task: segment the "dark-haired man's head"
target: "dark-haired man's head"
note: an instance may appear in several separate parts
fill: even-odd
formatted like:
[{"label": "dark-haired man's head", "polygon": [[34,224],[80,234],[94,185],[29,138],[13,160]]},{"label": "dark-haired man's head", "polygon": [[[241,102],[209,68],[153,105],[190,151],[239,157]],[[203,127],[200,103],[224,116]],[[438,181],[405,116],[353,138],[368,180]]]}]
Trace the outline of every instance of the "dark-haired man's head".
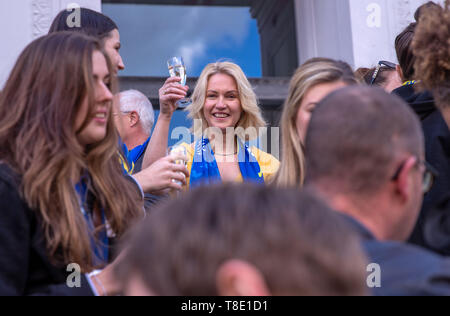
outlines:
[{"label": "dark-haired man's head", "polygon": [[306,184],[314,186],[334,208],[355,217],[371,230],[377,238],[385,240],[404,240],[408,238],[416,222],[422,199],[422,180],[425,168],[423,164],[424,154],[423,137],[419,121],[407,105],[397,97],[393,96],[378,88],[362,87],[353,87],[340,90],[327,97],[317,107],[310,124],[306,139],[307,175]]},{"label": "dark-haired man's head", "polygon": [[125,67],[121,56],[119,52],[121,46],[119,29],[115,22],[110,18],[103,14],[87,8],[80,8],[80,25],[73,24],[71,20],[73,13],[69,10],[63,10],[54,19],[50,28],[49,33],[67,31],[80,32],[98,39],[102,42],[104,48],[111,60],[116,71],[123,70]]},{"label": "dark-haired man's head", "polygon": [[192,191],[180,199],[171,201],[152,212],[130,240],[127,258],[118,269],[118,274],[123,282],[126,295],[165,295],[198,296],[223,295],[227,296],[294,295],[362,295],[366,294],[365,275],[366,260],[359,247],[359,242],[337,215],[310,193],[261,186],[241,185],[236,186],[226,185]]}]

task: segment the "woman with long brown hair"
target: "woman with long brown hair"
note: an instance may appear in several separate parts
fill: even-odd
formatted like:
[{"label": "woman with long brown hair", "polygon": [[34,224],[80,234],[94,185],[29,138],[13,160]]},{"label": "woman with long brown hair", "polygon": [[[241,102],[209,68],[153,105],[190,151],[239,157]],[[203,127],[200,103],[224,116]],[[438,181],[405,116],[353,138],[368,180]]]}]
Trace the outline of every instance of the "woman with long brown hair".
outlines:
[{"label": "woman with long brown hair", "polygon": [[[128,148],[120,139],[120,146],[119,159],[127,173],[132,174],[134,179],[138,182],[145,193],[147,208],[151,207],[153,203],[160,199],[156,197],[164,193],[168,190],[180,190],[183,188],[178,183],[185,183],[185,179],[187,175],[187,170],[181,165],[177,165],[171,161],[171,157],[159,157],[162,159],[156,159],[146,166],[145,171],[135,167],[139,158],[144,156],[137,156],[133,160],[128,152],[134,148]],[[110,59],[113,67],[113,74],[117,76],[120,71],[126,68],[120,53],[121,43],[121,39],[118,26],[111,18],[99,12],[86,8],[80,8],[80,25],[73,27],[66,22],[70,19],[71,12],[63,9],[54,19],[50,28],[49,34],[66,31],[79,33],[94,37],[98,40]],[[156,135],[160,129],[159,125],[164,125],[164,119],[162,118],[171,106],[186,95],[187,88],[182,87],[183,93],[178,96],[170,96],[171,103],[167,104],[167,95],[161,103],[161,112],[155,128]],[[150,140],[147,147],[149,152],[154,152],[154,140]],[[115,113],[121,113],[119,106],[116,101]],[[173,85],[177,79],[171,78],[167,81]]]},{"label": "woman with long brown hair", "polygon": [[[143,216],[142,205],[142,194],[132,179],[128,180],[123,176],[121,166],[117,162],[117,149],[118,137],[111,114],[112,94],[111,90],[115,84],[114,71],[108,57],[96,39],[79,34],[62,32],[40,38],[31,43],[20,56],[10,76],[0,97],[0,295],[18,295],[41,294],[47,295],[104,294],[114,294],[118,291],[111,270],[111,238],[121,236],[134,221]],[[106,268],[93,278],[81,276],[78,289],[66,286],[68,276],[67,265],[73,263],[84,273],[89,273],[96,269]]]}]

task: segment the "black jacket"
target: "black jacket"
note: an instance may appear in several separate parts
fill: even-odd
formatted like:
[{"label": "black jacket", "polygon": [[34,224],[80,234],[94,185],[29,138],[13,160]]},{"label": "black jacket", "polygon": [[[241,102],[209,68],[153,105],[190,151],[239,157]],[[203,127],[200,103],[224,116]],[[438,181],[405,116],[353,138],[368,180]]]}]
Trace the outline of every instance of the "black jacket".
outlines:
[{"label": "black jacket", "polygon": [[370,263],[375,263],[379,265],[381,269],[381,287],[373,289],[373,294],[377,296],[450,296],[450,258],[445,258],[415,246],[397,242],[384,242],[376,240],[369,230],[354,219],[345,215],[342,215],[354,231],[359,235],[362,240],[362,245],[368,255]]},{"label": "black jacket", "polygon": [[434,99],[431,93],[427,91],[423,92],[415,92],[415,85],[406,85],[394,90],[393,93],[397,95],[410,105],[418,116],[419,116],[421,121],[422,121],[426,118],[436,110]]},{"label": "black jacket", "polygon": [[450,194],[448,194],[447,198],[440,203],[433,209],[429,213],[428,219],[424,226],[424,238],[430,246],[431,245],[438,252],[446,256],[450,256]]},{"label": "black jacket", "polygon": [[[446,253],[446,249],[441,248],[439,245],[445,244],[445,240],[437,240],[437,235],[450,241],[450,235],[447,235],[443,232],[437,232],[432,240],[427,239],[424,229],[431,217],[435,217],[436,207],[445,200],[450,191],[450,131],[440,112],[435,106],[433,97],[430,92],[426,92],[416,93],[413,85],[404,86],[393,91],[409,104],[416,114],[420,117],[425,139],[425,158],[439,173],[430,191],[425,195],[422,207],[418,221],[410,239],[411,243],[427,248],[442,254]],[[441,227],[434,225],[438,231]],[[443,212],[442,207],[439,212]]]},{"label": "black jacket", "polygon": [[29,208],[19,193],[19,178],[4,164],[0,164],[0,296],[44,295],[69,296],[90,296],[94,295],[85,276],[81,274],[81,288],[69,288],[65,283],[72,272],[66,272],[66,266],[57,266],[51,263],[47,254],[44,236],[37,214]]}]

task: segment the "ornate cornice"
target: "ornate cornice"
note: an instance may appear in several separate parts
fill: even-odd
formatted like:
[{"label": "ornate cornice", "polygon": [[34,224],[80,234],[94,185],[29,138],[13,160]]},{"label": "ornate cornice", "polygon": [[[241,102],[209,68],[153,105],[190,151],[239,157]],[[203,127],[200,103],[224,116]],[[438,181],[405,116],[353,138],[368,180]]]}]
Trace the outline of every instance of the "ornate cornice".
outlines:
[{"label": "ornate cornice", "polygon": [[53,10],[53,0],[32,0],[32,34],[33,38],[39,37],[47,33],[50,26],[52,22]]}]

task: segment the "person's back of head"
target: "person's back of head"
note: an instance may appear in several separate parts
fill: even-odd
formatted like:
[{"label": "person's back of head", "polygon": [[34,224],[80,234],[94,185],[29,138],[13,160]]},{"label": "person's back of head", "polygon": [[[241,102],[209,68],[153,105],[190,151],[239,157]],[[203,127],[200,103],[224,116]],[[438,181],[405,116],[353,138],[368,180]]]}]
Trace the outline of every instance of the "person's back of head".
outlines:
[{"label": "person's back of head", "polygon": [[105,15],[99,12],[86,8],[80,8],[80,25],[71,25],[68,21],[73,13],[69,10],[63,10],[57,15],[53,21],[49,31],[49,35],[51,33],[65,31],[71,31],[83,33],[87,35],[92,36],[101,40],[109,36],[110,32],[119,28],[114,21]]},{"label": "person's back of head", "polygon": [[396,38],[395,43],[395,47],[400,67],[402,71],[402,79],[405,81],[411,81],[416,79],[415,77],[416,73],[414,65],[415,63],[415,56],[412,47],[412,43],[418,22],[423,12],[428,8],[437,6],[435,2],[429,1],[429,2],[419,7],[416,11],[414,17],[415,21],[407,26]]},{"label": "person's back of head", "polygon": [[402,78],[403,81],[409,81],[414,80],[415,73],[414,68],[414,64],[415,60],[411,45],[417,23],[413,22],[404,29],[396,38],[395,43],[395,47],[397,56],[401,70]]},{"label": "person's back of head", "polygon": [[[131,239],[126,261],[119,267],[118,273],[127,289],[125,295],[141,294],[195,296],[226,295],[362,295],[366,294],[365,275],[366,260],[359,247],[359,242],[337,215],[310,193],[296,190],[282,190],[269,187],[246,185],[227,185],[192,191],[180,199],[172,201],[153,212]],[[146,290],[136,292],[140,288]]]},{"label": "person's back of head", "polygon": [[[409,161],[408,156],[415,157],[416,164],[423,160],[424,152],[423,137],[419,121],[409,107],[400,99],[378,88],[362,87],[353,87],[343,89],[332,94],[323,100],[317,107],[311,120],[306,140],[305,148],[307,159],[307,174],[306,185],[311,184],[325,194],[331,200],[338,196],[343,196],[363,211],[366,206],[372,206],[376,203],[379,208],[383,207],[381,201],[374,202],[391,182],[394,174],[404,160]],[[403,207],[413,208],[416,213],[420,205],[421,198],[418,202],[410,201],[411,205]],[[372,216],[369,214],[356,214],[360,216]],[[408,220],[415,222],[414,217]],[[379,213],[386,210],[378,209]],[[410,216],[414,216],[412,210]]]},{"label": "person's back of head", "polygon": [[433,5],[421,10],[421,15],[414,39],[413,44],[414,53],[416,56],[415,66],[417,70],[418,77],[426,88],[432,91],[435,98],[436,104],[441,110],[445,110],[443,116],[450,109],[450,44],[449,40],[450,36],[450,1],[447,0],[445,6]]}]

